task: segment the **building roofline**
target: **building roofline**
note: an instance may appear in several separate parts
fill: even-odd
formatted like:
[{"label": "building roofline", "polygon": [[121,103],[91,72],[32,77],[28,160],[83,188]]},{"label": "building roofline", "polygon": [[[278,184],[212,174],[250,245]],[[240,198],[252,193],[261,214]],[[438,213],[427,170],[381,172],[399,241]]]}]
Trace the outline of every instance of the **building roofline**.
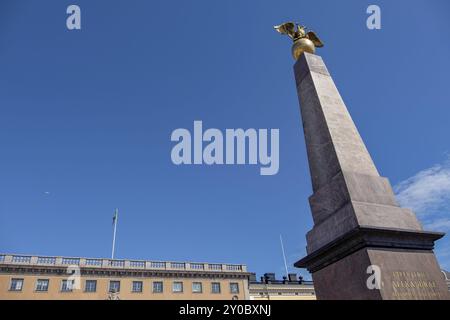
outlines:
[{"label": "building roofline", "polygon": [[70,265],[77,265],[81,267],[98,268],[102,268],[118,270],[154,270],[177,271],[201,271],[216,272],[247,273],[247,266],[243,264],[217,263],[198,262],[176,261],[147,260],[133,259],[119,259],[97,258],[65,256],[30,255],[22,254],[0,253],[0,264],[32,266],[61,266],[66,267]]}]

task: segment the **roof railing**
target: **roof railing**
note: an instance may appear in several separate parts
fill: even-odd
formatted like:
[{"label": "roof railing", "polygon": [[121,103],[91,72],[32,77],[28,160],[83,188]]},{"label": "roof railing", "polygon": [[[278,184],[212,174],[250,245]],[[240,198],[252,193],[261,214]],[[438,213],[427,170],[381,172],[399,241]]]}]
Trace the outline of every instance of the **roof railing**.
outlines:
[{"label": "roof railing", "polygon": [[40,265],[45,266],[76,266],[94,268],[127,269],[154,270],[186,270],[191,271],[246,272],[246,265],[240,264],[225,264],[209,263],[187,262],[160,261],[133,260],[92,258],[70,257],[42,256],[38,256],[14,254],[0,254],[0,264]]}]

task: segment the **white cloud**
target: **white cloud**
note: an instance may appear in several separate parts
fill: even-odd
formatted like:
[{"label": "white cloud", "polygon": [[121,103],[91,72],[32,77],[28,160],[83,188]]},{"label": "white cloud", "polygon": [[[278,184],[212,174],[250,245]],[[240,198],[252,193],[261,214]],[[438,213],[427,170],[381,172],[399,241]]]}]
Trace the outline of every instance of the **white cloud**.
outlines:
[{"label": "white cloud", "polygon": [[450,218],[440,218],[438,219],[432,219],[434,220],[426,223],[426,228],[432,230],[450,230]]},{"label": "white cloud", "polygon": [[415,175],[397,184],[394,188],[398,200],[401,206],[411,208],[423,222],[425,228],[432,230],[450,230],[450,158],[442,164],[438,164],[419,172]]},{"label": "white cloud", "polygon": [[444,163],[435,165],[430,168],[420,171],[415,175],[397,184],[394,188],[397,198],[401,206],[411,208],[417,215],[423,224],[425,230],[448,232],[446,236],[436,243],[436,248],[435,252],[440,262],[441,268],[450,269],[450,243],[449,239],[450,225],[450,156]]}]

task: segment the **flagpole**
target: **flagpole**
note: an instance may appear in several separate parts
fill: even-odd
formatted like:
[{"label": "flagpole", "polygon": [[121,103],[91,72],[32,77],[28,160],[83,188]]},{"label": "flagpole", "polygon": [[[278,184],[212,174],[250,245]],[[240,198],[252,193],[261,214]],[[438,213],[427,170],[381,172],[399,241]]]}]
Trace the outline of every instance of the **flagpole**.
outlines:
[{"label": "flagpole", "polygon": [[114,259],[115,248],[116,232],[117,227],[118,213],[118,209],[115,209],[114,217],[113,218],[114,226],[113,231],[113,235],[112,250],[111,259]]},{"label": "flagpole", "polygon": [[286,277],[288,277],[289,274],[286,260],[285,252],[282,238],[281,233],[280,235],[280,239],[281,247],[283,255],[285,269],[286,273]]}]

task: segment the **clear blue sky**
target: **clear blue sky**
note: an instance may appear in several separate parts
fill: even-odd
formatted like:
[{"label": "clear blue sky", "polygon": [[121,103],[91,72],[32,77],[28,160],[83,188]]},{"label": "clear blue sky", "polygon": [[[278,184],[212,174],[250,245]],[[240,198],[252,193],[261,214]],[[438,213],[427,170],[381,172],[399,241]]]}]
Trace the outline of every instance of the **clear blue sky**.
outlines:
[{"label": "clear blue sky", "polygon": [[[323,57],[381,173],[395,185],[434,165],[445,162],[450,146],[449,74],[450,70],[450,3],[446,1],[155,1],[58,0],[47,1],[1,0],[0,8],[0,252],[53,255],[109,257],[111,248],[113,209],[120,208],[116,256],[122,258],[246,263],[253,272],[284,272],[278,234],[283,235],[290,266],[305,253],[305,233],[313,226],[307,199],[312,192],[293,74],[289,40],[275,33],[271,26],[289,20],[297,20],[315,30],[326,44],[318,53]],[[205,128],[280,128],[280,172],[273,176],[260,176],[258,166],[176,166],[172,164],[170,133],[177,128],[192,128],[194,120],[202,120]],[[66,30],[66,7],[77,3],[82,9],[82,31]],[[377,3],[382,9],[382,30],[371,31],[366,28],[366,7]],[[441,264],[450,269],[448,237],[439,244]]]}]

